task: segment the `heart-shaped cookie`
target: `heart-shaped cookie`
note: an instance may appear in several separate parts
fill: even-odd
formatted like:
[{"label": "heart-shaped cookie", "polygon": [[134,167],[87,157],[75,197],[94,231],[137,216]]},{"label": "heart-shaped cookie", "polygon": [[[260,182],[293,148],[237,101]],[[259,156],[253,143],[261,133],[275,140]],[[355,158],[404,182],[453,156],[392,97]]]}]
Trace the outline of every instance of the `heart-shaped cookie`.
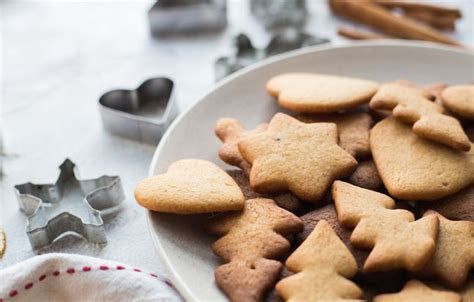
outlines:
[{"label": "heart-shaped cookie", "polygon": [[240,188],[231,177],[216,165],[208,161],[195,159],[185,159],[172,163],[165,174],[158,175],[147,178],[140,182],[135,189],[135,197],[138,203],[149,210],[169,213],[184,214],[205,213],[238,210],[242,209],[244,205],[244,197]]}]

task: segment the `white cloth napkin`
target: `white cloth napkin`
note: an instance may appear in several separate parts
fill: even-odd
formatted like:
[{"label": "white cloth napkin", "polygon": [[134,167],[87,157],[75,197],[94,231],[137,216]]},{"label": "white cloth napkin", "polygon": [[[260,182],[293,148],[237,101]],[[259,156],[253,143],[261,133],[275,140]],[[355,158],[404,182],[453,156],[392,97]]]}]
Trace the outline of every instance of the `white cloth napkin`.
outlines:
[{"label": "white cloth napkin", "polygon": [[165,278],[148,271],[129,265],[106,260],[78,255],[53,253],[34,257],[0,271],[0,302],[41,301],[153,301],[181,301],[181,299],[169,281]]}]

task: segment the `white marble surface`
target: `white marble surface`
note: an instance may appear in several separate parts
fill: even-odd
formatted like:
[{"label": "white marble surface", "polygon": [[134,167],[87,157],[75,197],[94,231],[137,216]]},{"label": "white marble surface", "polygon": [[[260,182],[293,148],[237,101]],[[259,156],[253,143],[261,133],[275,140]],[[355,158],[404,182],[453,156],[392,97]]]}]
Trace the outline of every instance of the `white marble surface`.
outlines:
[{"label": "white marble surface", "polygon": [[[0,180],[0,225],[7,233],[8,249],[0,264],[1,268],[34,256],[25,233],[25,216],[20,212],[12,189],[15,184],[26,182],[53,182],[57,176],[59,164],[67,157],[77,163],[81,178],[93,178],[104,174],[121,175],[127,198],[125,210],[105,224],[109,243],[104,247],[93,246],[78,239],[66,237],[39,253],[56,252],[76,253],[111,259],[139,266],[160,273],[164,273],[155,253],[147,229],[144,210],[136,205],[133,199],[133,187],[146,173],[155,147],[109,135],[102,128],[97,106],[98,97],[105,91],[119,87],[135,87],[147,78],[158,75],[169,76],[175,80],[179,107],[183,110],[213,86],[213,63],[216,57],[230,52],[231,37],[242,31],[250,35],[257,46],[265,46],[270,36],[249,13],[246,1],[229,1],[229,27],[220,33],[152,39],[149,34],[146,13],[152,3],[137,1],[63,1],[4,1],[0,3],[1,46],[1,117],[6,155],[3,159],[5,176]],[[331,38],[337,42],[342,41],[334,34],[341,21],[331,16],[324,1],[309,0],[311,17],[307,25],[308,32]],[[443,1],[462,5],[465,16],[458,25],[457,38],[472,46],[474,45],[473,0]]]}]

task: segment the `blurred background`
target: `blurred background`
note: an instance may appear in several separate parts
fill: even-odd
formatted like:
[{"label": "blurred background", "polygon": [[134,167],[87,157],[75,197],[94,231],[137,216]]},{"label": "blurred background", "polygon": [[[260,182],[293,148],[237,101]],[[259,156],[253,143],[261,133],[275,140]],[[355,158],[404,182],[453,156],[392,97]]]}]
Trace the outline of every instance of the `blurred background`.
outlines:
[{"label": "blurred background", "polygon": [[[154,145],[113,135],[105,131],[102,125],[98,101],[105,92],[119,88],[134,89],[150,77],[169,77],[174,83],[178,110],[182,112],[212,88],[217,79],[224,77],[227,73],[276,53],[303,46],[330,42],[334,44],[351,43],[345,36],[361,39],[388,38],[398,34],[403,37],[417,31],[409,22],[408,28],[384,28],[383,24],[367,25],[351,12],[351,8],[343,7],[332,12],[326,0],[289,1],[249,1],[245,0],[211,1],[191,1],[188,5],[227,5],[204,8],[187,6],[185,1],[61,1],[0,1],[1,68],[0,134],[0,157],[2,174],[0,178],[0,225],[7,235],[8,249],[0,264],[0,269],[39,253],[55,251],[80,253],[126,262],[160,272],[161,267],[155,255],[146,228],[145,211],[137,206],[133,199],[133,189],[138,180],[147,175],[148,166],[155,149]],[[12,189],[14,185],[30,181],[34,183],[50,183],[56,180],[59,164],[66,158],[70,158],[77,164],[81,178],[92,178],[105,174],[121,176],[126,196],[126,208],[105,225],[109,243],[101,247],[90,245],[75,237],[63,238],[44,250],[32,252],[25,233],[25,216],[20,212]],[[462,17],[451,10],[442,11],[441,15],[426,7],[412,10],[397,6],[381,6],[386,12],[397,16],[402,15],[425,28],[429,25],[431,30],[469,48],[474,46],[474,2],[470,0],[434,1],[426,2],[441,5],[455,6],[461,13]],[[176,21],[185,16],[185,24]]]}]

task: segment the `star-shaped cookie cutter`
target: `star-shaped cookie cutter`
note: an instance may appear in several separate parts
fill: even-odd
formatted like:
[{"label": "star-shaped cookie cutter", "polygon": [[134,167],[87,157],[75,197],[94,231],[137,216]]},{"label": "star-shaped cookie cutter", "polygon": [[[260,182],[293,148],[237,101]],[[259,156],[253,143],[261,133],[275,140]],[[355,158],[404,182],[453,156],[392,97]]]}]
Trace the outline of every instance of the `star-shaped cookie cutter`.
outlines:
[{"label": "star-shaped cookie cutter", "polygon": [[220,57],[215,62],[215,80],[217,81],[234,72],[256,62],[268,57],[296,49],[319,44],[328,43],[328,39],[317,37],[306,33],[298,29],[292,28],[288,28],[278,32],[272,36],[270,41],[265,48],[256,48],[248,36],[242,33],[233,38],[234,50],[234,54],[230,56]]},{"label": "star-shaped cookie cutter", "polygon": [[78,180],[75,171],[75,164],[67,158],[60,166],[60,174],[55,184],[36,184],[28,183],[17,185],[14,188],[20,207],[28,217],[26,230],[32,249],[38,249],[49,245],[56,239],[67,232],[73,232],[93,243],[107,243],[102,216],[115,212],[121,208],[121,204],[125,197],[121,183],[120,177],[105,175],[95,179],[83,180]]}]

